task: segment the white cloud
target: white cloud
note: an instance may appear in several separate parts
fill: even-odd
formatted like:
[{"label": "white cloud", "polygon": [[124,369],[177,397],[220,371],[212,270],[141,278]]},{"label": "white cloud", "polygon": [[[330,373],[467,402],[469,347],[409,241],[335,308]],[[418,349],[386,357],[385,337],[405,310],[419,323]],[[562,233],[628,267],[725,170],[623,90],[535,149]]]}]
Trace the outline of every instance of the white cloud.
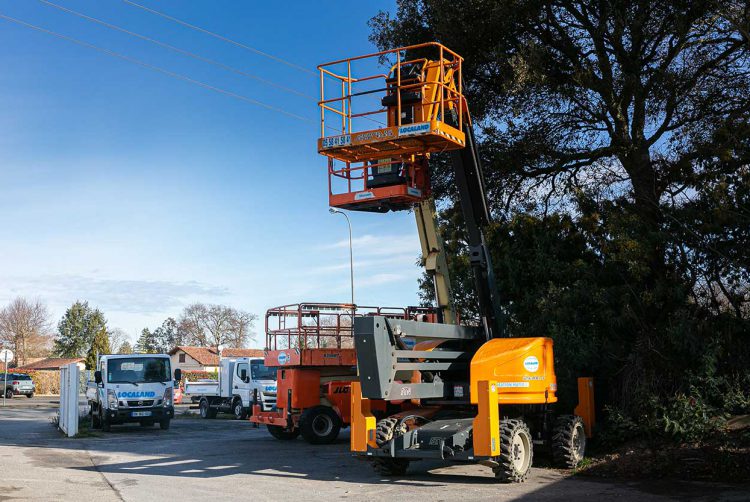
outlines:
[{"label": "white cloud", "polygon": [[208,285],[193,281],[176,282],[164,281],[153,281],[126,279],[101,279],[78,275],[41,275],[33,277],[6,277],[1,280],[5,287],[0,293],[0,300],[5,302],[17,296],[39,297],[55,306],[68,305],[77,300],[84,300],[106,312],[113,311],[137,314],[153,314],[179,308],[189,302],[198,300],[209,301],[213,298],[226,296],[230,293],[227,288]]}]

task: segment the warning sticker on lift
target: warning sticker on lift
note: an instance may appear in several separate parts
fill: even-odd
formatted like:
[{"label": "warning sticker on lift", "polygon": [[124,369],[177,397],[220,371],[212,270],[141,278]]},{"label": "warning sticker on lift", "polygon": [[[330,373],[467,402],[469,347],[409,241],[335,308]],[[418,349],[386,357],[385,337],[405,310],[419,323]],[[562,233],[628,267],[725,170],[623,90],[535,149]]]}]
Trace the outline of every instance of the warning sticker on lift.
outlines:
[{"label": "warning sticker on lift", "polygon": [[398,127],[398,136],[406,136],[418,134],[426,133],[430,131],[430,125],[429,121],[424,123],[419,123],[406,125]]},{"label": "warning sticker on lift", "polygon": [[374,194],[371,192],[361,192],[356,194],[354,198],[356,202],[357,201],[360,200],[364,200],[374,198]]},{"label": "warning sticker on lift", "polygon": [[530,387],[529,382],[498,382],[498,387],[503,388],[526,388]]},{"label": "warning sticker on lift", "polygon": [[349,145],[351,142],[351,135],[343,135],[327,137],[322,138],[322,148],[329,148]]}]

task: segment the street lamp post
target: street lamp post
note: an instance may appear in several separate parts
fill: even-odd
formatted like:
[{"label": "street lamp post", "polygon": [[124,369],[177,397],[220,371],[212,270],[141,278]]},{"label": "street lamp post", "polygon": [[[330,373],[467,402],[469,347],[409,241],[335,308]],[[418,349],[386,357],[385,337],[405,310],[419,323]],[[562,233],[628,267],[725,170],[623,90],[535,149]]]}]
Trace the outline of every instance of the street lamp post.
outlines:
[{"label": "street lamp post", "polygon": [[339,214],[343,215],[346,219],[348,225],[349,233],[350,269],[351,298],[352,312],[352,324],[353,326],[355,312],[354,293],[353,251],[352,238],[352,228],[350,220],[347,214],[344,212],[334,208],[329,208],[329,212],[332,214]]}]

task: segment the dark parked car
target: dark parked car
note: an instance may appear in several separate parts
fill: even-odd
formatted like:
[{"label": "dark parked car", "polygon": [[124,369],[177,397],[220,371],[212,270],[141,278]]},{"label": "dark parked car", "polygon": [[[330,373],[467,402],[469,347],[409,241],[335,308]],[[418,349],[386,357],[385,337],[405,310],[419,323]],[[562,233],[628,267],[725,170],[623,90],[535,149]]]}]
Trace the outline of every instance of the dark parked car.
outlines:
[{"label": "dark parked car", "polygon": [[27,399],[33,397],[35,390],[35,386],[33,380],[29,375],[20,373],[7,373],[7,385],[4,383],[6,382],[4,373],[0,373],[0,385],[6,385],[4,391],[6,398],[11,398],[15,395],[26,395]]}]

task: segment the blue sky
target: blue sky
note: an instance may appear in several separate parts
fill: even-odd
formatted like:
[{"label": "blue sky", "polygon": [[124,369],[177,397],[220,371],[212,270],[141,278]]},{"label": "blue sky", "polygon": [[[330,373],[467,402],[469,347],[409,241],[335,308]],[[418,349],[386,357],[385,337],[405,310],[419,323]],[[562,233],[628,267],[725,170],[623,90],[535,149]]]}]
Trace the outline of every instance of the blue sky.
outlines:
[{"label": "blue sky", "polygon": [[[328,214],[326,161],[316,151],[318,109],[315,102],[186,57],[76,17],[34,0],[0,0],[0,13],[91,43],[308,118],[310,122],[297,120],[0,19],[0,243],[0,305],[19,295],[46,302],[55,323],[74,300],[87,300],[104,311],[111,327],[121,327],[133,340],[142,327],[153,327],[194,301],[226,304],[260,315],[272,306],[304,300],[346,301],[349,294],[347,231],[344,217]],[[310,69],[322,62],[373,51],[366,22],[380,9],[393,9],[393,2],[293,1],[288,2],[137,0],[146,5]],[[419,245],[412,213],[353,214],[356,300],[360,304],[416,304]],[[318,96],[317,77],[176,24],[117,0],[53,0],[55,3],[260,76],[312,96]]]}]

